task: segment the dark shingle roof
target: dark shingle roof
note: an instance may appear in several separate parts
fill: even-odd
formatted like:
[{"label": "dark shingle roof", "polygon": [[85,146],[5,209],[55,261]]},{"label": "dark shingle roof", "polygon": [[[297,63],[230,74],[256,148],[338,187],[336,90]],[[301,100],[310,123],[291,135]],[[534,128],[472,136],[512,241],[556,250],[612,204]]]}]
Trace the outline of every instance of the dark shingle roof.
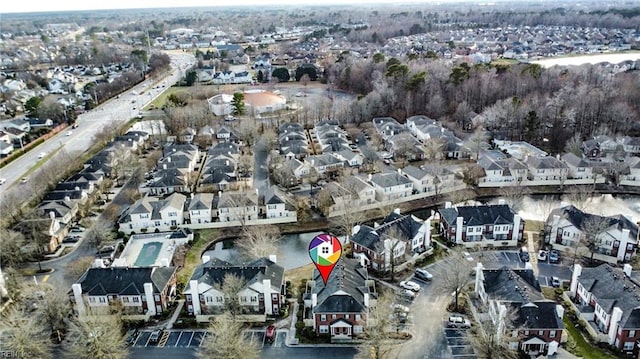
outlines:
[{"label": "dark shingle roof", "polygon": [[505,266],[501,268],[493,270],[483,270],[485,291],[490,298],[496,300],[519,303],[526,303],[544,299],[541,293],[541,287],[532,269],[511,269]]},{"label": "dark shingle roof", "polygon": [[[247,285],[256,282],[262,282],[263,278],[271,280],[271,285],[273,289],[279,291],[283,281],[284,275],[284,268],[264,257],[247,264],[235,265],[217,258],[212,259],[206,263],[199,265],[191,276],[190,280],[196,280],[201,283],[205,283],[211,286],[219,286],[223,284],[225,275],[230,274],[234,275],[244,280]],[[190,284],[186,285],[185,292],[190,289]]]},{"label": "dark shingle roof", "polygon": [[481,206],[464,206],[447,208],[439,210],[444,220],[450,224],[455,223],[457,217],[459,216],[463,217],[463,225],[470,226],[476,226],[488,224],[508,224],[513,223],[514,214],[508,205],[485,205]]},{"label": "dark shingle roof", "polygon": [[109,268],[89,268],[76,283],[81,283],[83,293],[93,296],[96,295],[139,295],[144,294],[144,283],[153,283],[154,293],[159,293],[165,288],[172,276],[176,272],[176,267],[138,267],[134,268],[120,267],[113,267]]},{"label": "dark shingle roof", "polygon": [[361,267],[357,260],[342,257],[331,273],[325,285],[317,269],[314,269],[313,277],[315,282],[312,292],[317,294],[317,305],[313,310],[314,313],[361,313],[366,310],[364,303],[364,293],[372,294],[366,282],[368,278],[367,270]]},{"label": "dark shingle roof", "polygon": [[557,302],[543,300],[522,304],[516,303],[512,303],[512,307],[516,310],[516,315],[513,322],[514,327],[518,327],[530,329],[564,329],[562,318],[558,318],[556,311]]}]

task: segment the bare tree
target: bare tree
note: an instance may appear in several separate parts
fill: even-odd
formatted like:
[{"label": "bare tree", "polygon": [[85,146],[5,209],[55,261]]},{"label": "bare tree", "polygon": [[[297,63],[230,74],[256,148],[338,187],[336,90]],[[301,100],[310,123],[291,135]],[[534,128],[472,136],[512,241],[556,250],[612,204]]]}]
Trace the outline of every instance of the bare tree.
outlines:
[{"label": "bare tree", "polygon": [[500,196],[505,199],[506,203],[516,212],[521,209],[524,197],[523,188],[519,184],[516,180],[516,186],[507,186],[500,189],[499,192]]},{"label": "bare tree", "polygon": [[573,153],[575,155],[580,157],[582,154],[581,145],[582,147],[582,139],[580,133],[574,133],[574,135],[570,138],[565,147],[565,152],[569,153]]},{"label": "bare tree", "polygon": [[392,305],[393,299],[386,291],[377,298],[375,305],[370,307],[366,319],[366,325],[363,325],[365,337],[364,343],[358,349],[358,353],[355,358],[370,359],[384,359],[393,357],[392,352],[397,345],[393,341],[389,339],[389,327],[393,311]]},{"label": "bare tree", "polygon": [[196,355],[198,358],[205,359],[213,358],[226,359],[246,358],[247,359],[256,359],[260,357],[260,351],[256,342],[244,335],[242,324],[236,321],[232,315],[227,312],[222,315],[218,316],[210,324],[209,331]]},{"label": "bare tree", "polygon": [[484,131],[480,130],[473,133],[468,139],[465,144],[471,151],[474,155],[473,159],[477,161],[479,157],[480,151],[483,149],[488,148],[488,143],[489,135]]},{"label": "bare tree", "polygon": [[[506,309],[501,318],[502,323],[494,323],[491,319],[479,322],[475,335],[469,336],[471,344],[473,347],[477,356],[483,359],[518,359],[518,350],[512,350],[509,346],[509,338],[508,333],[518,332],[514,325],[514,319],[516,315],[512,310]],[[518,341],[518,338],[513,338],[513,340]]]},{"label": "bare tree", "polygon": [[245,119],[239,122],[237,129],[239,137],[249,149],[252,149],[257,139],[258,135],[258,128],[255,120],[251,119]]},{"label": "bare tree", "polygon": [[0,265],[2,268],[13,267],[24,262],[28,258],[23,248],[26,243],[23,233],[12,231],[5,229],[0,229]]},{"label": "bare tree", "polygon": [[428,161],[438,161],[442,160],[443,156],[444,140],[440,138],[432,138],[423,143],[422,147],[425,153],[425,156]]},{"label": "bare tree", "polygon": [[587,205],[591,200],[594,194],[593,189],[586,186],[572,186],[566,195],[567,199],[572,205],[580,210],[584,211]]},{"label": "bare tree", "polygon": [[242,309],[239,296],[240,291],[244,288],[245,284],[244,279],[232,273],[228,273],[224,275],[223,282],[216,286],[223,293],[224,299],[224,306],[225,310],[231,317],[234,322],[237,315],[241,314]]},{"label": "bare tree", "polygon": [[21,358],[53,358],[52,349],[52,344],[45,329],[35,317],[14,308],[10,308],[4,313],[0,319],[0,336],[2,339],[2,350],[6,353],[14,353]]},{"label": "bare tree", "polygon": [[[410,241],[397,227],[393,227],[388,230],[384,232],[385,248],[385,256],[388,252],[389,257],[390,273],[391,277],[390,281],[393,283],[395,281],[396,267],[404,258],[407,246],[404,246],[404,251],[402,246]],[[402,253],[398,252],[403,249]]]},{"label": "bare tree", "polygon": [[338,183],[342,189],[344,189],[343,197],[342,214],[331,218],[332,224],[345,234],[345,242],[348,243],[354,227],[361,224],[365,221],[366,217],[364,212],[358,204],[359,200],[357,189],[357,183],[352,178],[346,177],[341,177]]},{"label": "bare tree", "polygon": [[109,241],[113,239],[113,234],[111,231],[111,226],[108,222],[104,221],[96,221],[94,225],[87,231],[86,238],[89,242],[93,244],[98,248],[105,242]]},{"label": "bare tree", "polygon": [[598,253],[603,240],[602,235],[611,225],[611,220],[607,217],[596,215],[590,215],[582,224],[582,236],[581,241],[590,253],[590,264],[593,264],[593,258],[595,253]]},{"label": "bare tree", "polygon": [[469,281],[469,267],[468,263],[465,263],[460,253],[453,253],[449,258],[441,262],[444,267],[441,277],[441,282],[440,289],[446,293],[454,293],[454,310],[459,311],[459,297],[465,287]]},{"label": "bare tree", "polygon": [[253,259],[267,257],[270,255],[276,254],[278,242],[282,239],[279,228],[273,225],[260,225],[258,226],[250,226],[246,227],[241,236],[235,243],[236,245],[244,256]]},{"label": "bare tree", "polygon": [[122,330],[122,323],[120,317],[116,315],[98,315],[91,312],[87,315],[75,318],[70,321],[70,325],[69,332],[66,338],[65,351],[65,357],[72,358],[121,359],[128,358],[128,352]]},{"label": "bare tree", "polygon": [[58,342],[62,342],[62,334],[65,330],[66,326],[65,319],[69,316],[71,309],[68,295],[65,290],[61,288],[50,287],[46,289],[45,293],[40,302],[37,312],[40,317],[48,324],[51,331],[51,335],[56,338]]}]

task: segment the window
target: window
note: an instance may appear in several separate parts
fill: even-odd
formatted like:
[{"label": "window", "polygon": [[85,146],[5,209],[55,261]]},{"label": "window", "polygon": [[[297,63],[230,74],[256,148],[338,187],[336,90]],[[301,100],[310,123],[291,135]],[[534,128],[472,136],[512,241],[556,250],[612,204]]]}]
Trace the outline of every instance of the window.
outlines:
[{"label": "window", "polygon": [[635,330],[630,330],[628,336],[628,337],[632,338],[635,337],[636,333],[635,334]]},{"label": "window", "polygon": [[326,315],[322,314],[320,317],[321,322],[322,321],[326,321]]},{"label": "window", "polygon": [[94,297],[90,297],[89,300],[90,303],[95,303],[96,301]]},{"label": "window", "polygon": [[353,327],[353,331],[355,334],[359,334],[363,332],[363,328],[364,327],[360,326],[357,325]]},{"label": "window", "polygon": [[213,298],[211,296],[207,296],[205,297],[206,299],[206,303],[211,303],[213,302]]},{"label": "window", "polygon": [[276,209],[277,207],[277,205],[271,205],[271,204],[266,207],[269,209]]},{"label": "window", "polygon": [[335,314],[331,314],[333,315],[331,316],[334,321],[336,319],[336,315]]},{"label": "window", "polygon": [[156,302],[159,302],[160,300],[160,296],[159,295],[155,295],[154,298]]},{"label": "window", "polygon": [[322,326],[319,326],[319,332],[325,334],[329,332],[328,326],[324,325],[320,325]]},{"label": "window", "polygon": [[177,212],[169,212],[168,215],[169,217],[173,217],[177,216]]},{"label": "window", "polygon": [[133,303],[138,303],[139,301],[139,297],[135,296],[137,297],[133,297],[132,299]]},{"label": "window", "polygon": [[149,218],[149,214],[147,213],[145,214],[141,214],[139,215],[141,219],[147,219]]},{"label": "window", "polygon": [[345,316],[345,319],[349,319],[350,317],[349,313],[348,315],[347,313]]},{"label": "window", "polygon": [[100,303],[106,303],[106,298],[102,297],[100,297],[99,300]]},{"label": "window", "polygon": [[360,314],[356,314],[355,317],[356,321],[360,321],[361,320],[361,316]]},{"label": "window", "polygon": [[191,295],[189,294],[188,294],[185,296],[186,300],[187,301],[191,301],[192,299]]},{"label": "window", "polygon": [[247,302],[247,298],[246,296],[242,296],[241,298],[241,302],[245,303]]},{"label": "window", "polygon": [[129,303],[129,298],[127,297],[123,297],[121,298],[123,303]]},{"label": "window", "polygon": [[525,330],[524,333],[525,337],[527,335],[529,335],[529,330]]},{"label": "window", "polygon": [[624,351],[628,351],[633,350],[634,345],[634,341],[629,341],[631,342],[625,342],[623,346],[623,349]]},{"label": "window", "polygon": [[252,296],[250,299],[251,302],[257,302],[257,297]]},{"label": "window", "polygon": [[216,296],[216,302],[218,303],[222,303],[223,301],[223,297],[219,296]]},{"label": "window", "polygon": [[544,335],[544,331],[543,330],[539,330],[538,333],[539,336],[543,336]]},{"label": "window", "polygon": [[154,227],[155,226],[157,227],[161,225],[161,222],[158,220],[157,219],[154,223]]},{"label": "window", "polygon": [[556,334],[556,331],[550,331],[549,336],[551,338],[555,338]]}]

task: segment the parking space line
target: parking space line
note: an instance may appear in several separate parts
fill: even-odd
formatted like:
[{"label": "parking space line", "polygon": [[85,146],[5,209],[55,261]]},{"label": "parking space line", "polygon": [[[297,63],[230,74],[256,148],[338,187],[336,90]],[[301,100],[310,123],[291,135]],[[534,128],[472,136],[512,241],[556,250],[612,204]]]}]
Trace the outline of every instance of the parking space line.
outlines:
[{"label": "parking space line", "polygon": [[177,340],[175,345],[174,346],[174,347],[178,347],[178,345],[180,342],[180,340],[182,336],[184,333],[185,332],[180,332],[180,333]]},{"label": "parking space line", "polygon": [[206,338],[208,334],[209,333],[205,331],[204,333],[203,331],[203,335],[199,345],[199,347],[201,347]]},{"label": "parking space line", "polygon": [[190,347],[195,333],[195,331],[191,333],[191,336],[187,345],[187,347]]},{"label": "parking space line", "polygon": [[511,260],[507,254],[506,252],[501,252],[502,254],[506,259],[506,260],[510,262]]}]

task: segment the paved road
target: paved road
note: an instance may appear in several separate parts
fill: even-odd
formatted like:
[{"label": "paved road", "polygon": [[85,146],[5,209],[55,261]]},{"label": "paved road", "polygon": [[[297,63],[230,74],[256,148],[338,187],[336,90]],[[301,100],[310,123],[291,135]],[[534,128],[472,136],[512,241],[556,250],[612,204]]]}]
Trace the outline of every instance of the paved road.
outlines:
[{"label": "paved road", "polygon": [[[93,136],[109,124],[127,121],[133,117],[137,116],[140,108],[150,102],[179,80],[180,72],[176,69],[183,69],[196,61],[193,55],[185,54],[170,55],[173,69],[164,79],[160,79],[155,82],[166,82],[166,87],[152,88],[156,86],[151,79],[146,80],[123,94],[104,103],[92,110],[80,115],[77,120],[78,128],[73,130],[71,135],[67,137],[67,131],[63,131],[26,153],[18,159],[0,169],[0,177],[5,178],[7,182],[0,188],[0,195],[11,189],[20,189],[19,179],[26,175],[39,160],[38,155],[43,152],[50,155],[63,148],[71,155],[78,155],[88,149],[92,144]],[[133,95],[134,91],[140,95]],[[145,94],[139,94],[146,90]]]}]

